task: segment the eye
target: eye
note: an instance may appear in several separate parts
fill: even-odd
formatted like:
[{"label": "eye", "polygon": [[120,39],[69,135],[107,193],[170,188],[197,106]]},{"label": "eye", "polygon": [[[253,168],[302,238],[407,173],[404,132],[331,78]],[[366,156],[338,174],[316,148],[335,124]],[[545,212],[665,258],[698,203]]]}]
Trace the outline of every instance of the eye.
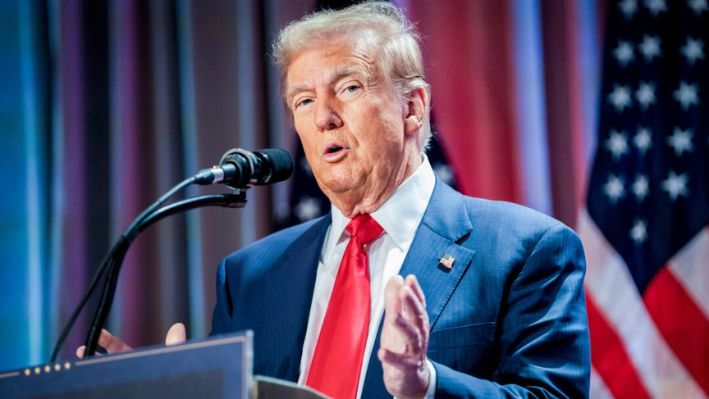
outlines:
[{"label": "eye", "polygon": [[340,96],[347,98],[353,97],[360,93],[362,91],[362,87],[360,84],[356,83],[350,83],[343,86],[343,87],[340,91]]},{"label": "eye", "polygon": [[297,100],[295,104],[294,109],[297,109],[303,106],[306,106],[312,103],[313,101],[313,99],[309,98],[303,98],[298,100]]},{"label": "eye", "polygon": [[345,87],[343,91],[347,93],[354,93],[358,92],[361,88],[361,86],[357,84],[350,84]]}]

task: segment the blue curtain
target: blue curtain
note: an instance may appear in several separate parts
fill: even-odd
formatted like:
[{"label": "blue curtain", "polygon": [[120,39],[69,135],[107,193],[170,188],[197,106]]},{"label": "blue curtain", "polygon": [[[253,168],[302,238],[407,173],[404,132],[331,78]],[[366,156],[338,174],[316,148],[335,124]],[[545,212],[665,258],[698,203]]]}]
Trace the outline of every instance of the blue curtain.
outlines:
[{"label": "blue curtain", "polygon": [[[294,142],[278,99],[278,77],[265,54],[274,27],[301,14],[308,6],[246,0],[193,1],[81,0],[10,0],[0,2],[0,118],[2,193],[0,197],[0,298],[0,370],[47,362],[61,327],[79,300],[89,280],[109,246],[141,210],[182,179],[216,163],[228,148],[290,147]],[[214,271],[221,257],[271,231],[271,207],[287,190],[260,188],[249,191],[249,204],[243,210],[205,209],[170,218],[150,228],[136,241],[125,260],[109,327],[135,346],[159,343],[168,326],[175,321],[187,322],[191,337],[199,339],[208,334],[214,298]],[[74,348],[83,342],[92,302],[79,320],[62,353],[63,358],[72,357]],[[225,190],[221,188],[191,189],[188,195]]]},{"label": "blue curtain", "polygon": [[0,2],[0,74],[3,83],[0,92],[0,147],[3,155],[0,159],[0,179],[3,188],[0,197],[0,292],[2,296],[0,311],[0,369],[42,361],[53,325],[52,276],[56,269],[51,257],[52,213],[54,194],[50,185],[53,143],[51,132],[52,118],[48,111],[52,93],[49,76],[52,72],[49,60],[47,41],[49,27],[46,4],[34,1]]}]

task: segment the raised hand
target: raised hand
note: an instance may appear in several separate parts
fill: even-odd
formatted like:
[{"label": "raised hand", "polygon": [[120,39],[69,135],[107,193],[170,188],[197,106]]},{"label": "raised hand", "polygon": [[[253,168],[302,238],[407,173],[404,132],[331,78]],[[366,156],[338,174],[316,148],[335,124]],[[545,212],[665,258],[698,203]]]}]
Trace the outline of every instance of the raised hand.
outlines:
[{"label": "raised hand", "polygon": [[398,398],[421,398],[425,395],[430,379],[430,372],[426,364],[426,358],[429,336],[429,320],[426,310],[425,297],[415,277],[411,274],[404,279],[398,275],[391,278],[387,284],[385,292],[385,312],[378,355],[383,367],[383,376],[385,385],[389,393]]}]

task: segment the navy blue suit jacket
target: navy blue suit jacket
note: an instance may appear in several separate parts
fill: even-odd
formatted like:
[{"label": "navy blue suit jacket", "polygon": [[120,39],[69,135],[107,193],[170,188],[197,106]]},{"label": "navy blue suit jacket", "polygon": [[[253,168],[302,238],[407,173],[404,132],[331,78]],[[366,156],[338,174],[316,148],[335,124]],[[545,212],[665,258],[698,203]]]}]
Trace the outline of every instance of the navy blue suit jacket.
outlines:
[{"label": "navy blue suit jacket", "polygon": [[[518,205],[466,197],[437,180],[433,195],[399,274],[415,274],[425,293],[431,328],[428,355],[437,371],[436,397],[496,398],[501,397],[587,397],[589,388],[590,352],[583,284],[585,262],[581,243],[572,231],[556,220]],[[213,334],[250,329],[254,331],[254,373],[294,381],[298,379],[302,345],[305,336],[318,262],[330,219],[326,216],[271,235],[227,257],[218,268],[217,303],[213,317]],[[362,398],[389,398],[383,383],[381,362],[373,354],[369,363]],[[456,258],[451,270],[438,264],[444,253]],[[379,347],[379,333],[373,351]]]}]

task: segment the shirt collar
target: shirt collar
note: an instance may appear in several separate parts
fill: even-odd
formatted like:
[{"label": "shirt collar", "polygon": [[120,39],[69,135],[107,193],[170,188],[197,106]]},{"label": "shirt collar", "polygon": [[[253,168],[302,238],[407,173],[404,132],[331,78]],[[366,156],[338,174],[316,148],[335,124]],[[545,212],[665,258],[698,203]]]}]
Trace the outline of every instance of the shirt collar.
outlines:
[{"label": "shirt collar", "polygon": [[[435,176],[427,156],[423,154],[423,162],[412,175],[405,180],[385,203],[371,215],[380,225],[402,251],[407,251],[413,240],[417,228],[427,207],[435,185]],[[341,240],[346,239],[345,228],[350,221],[337,207],[331,206],[332,222],[322,252],[322,260],[326,261],[332,253],[336,244]]]}]

